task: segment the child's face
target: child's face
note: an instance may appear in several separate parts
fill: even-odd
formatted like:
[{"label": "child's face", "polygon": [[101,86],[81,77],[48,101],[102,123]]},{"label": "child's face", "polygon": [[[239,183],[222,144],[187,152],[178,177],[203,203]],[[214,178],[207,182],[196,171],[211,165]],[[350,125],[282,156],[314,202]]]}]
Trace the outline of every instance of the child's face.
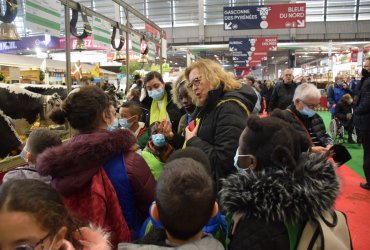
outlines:
[{"label": "child's face", "polygon": [[[44,239],[43,243],[44,249],[49,249],[52,244],[55,248],[56,242],[52,243],[54,236],[48,234],[51,233],[43,229],[36,219],[32,214],[24,212],[14,212],[0,211],[0,249],[31,249],[36,246],[36,249],[41,249],[41,243],[37,244],[42,239]],[[27,246],[31,246],[31,248],[24,248]]]},{"label": "child's face", "polygon": [[193,106],[192,100],[188,93],[187,88],[186,90],[185,85],[181,85],[179,89],[179,98],[183,107],[188,111],[189,110],[191,110],[194,105]]}]

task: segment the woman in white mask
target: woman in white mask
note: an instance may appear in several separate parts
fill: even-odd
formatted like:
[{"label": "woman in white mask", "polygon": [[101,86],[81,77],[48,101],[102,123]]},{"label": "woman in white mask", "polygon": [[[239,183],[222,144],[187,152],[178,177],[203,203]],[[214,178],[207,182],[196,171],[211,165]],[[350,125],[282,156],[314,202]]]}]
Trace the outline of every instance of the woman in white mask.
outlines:
[{"label": "woman in white mask", "polygon": [[40,249],[51,250],[66,249],[70,250],[75,249],[101,249],[112,249],[108,239],[108,235],[98,228],[82,227],[71,217],[64,205],[62,197],[52,188],[48,185],[38,180],[12,180],[2,185],[0,192],[0,249],[29,250]]},{"label": "woman in white mask", "polygon": [[144,83],[145,88],[148,94],[146,98],[142,102],[143,106],[149,110],[149,114],[147,115],[145,123],[148,126],[153,123],[158,121],[165,132],[166,139],[176,148],[182,147],[184,139],[180,136],[175,133],[178,129],[178,125],[182,115],[185,114],[184,110],[178,108],[176,104],[172,100],[172,94],[171,92],[172,88],[170,84],[165,84],[161,75],[161,74],[155,71],[151,71],[145,76]]}]

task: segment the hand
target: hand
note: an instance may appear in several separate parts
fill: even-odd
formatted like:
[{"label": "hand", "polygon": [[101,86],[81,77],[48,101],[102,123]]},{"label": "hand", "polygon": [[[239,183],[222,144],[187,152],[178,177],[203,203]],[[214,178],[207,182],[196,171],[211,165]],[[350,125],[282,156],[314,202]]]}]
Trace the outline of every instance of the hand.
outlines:
[{"label": "hand", "polygon": [[328,150],[326,151],[327,155],[329,158],[333,157],[335,153],[333,149],[332,151],[331,149],[333,145],[329,144],[324,148]]},{"label": "hand", "polygon": [[327,148],[320,146],[315,146],[311,148],[311,152],[314,153],[321,154],[319,153],[324,153],[328,151],[328,148]]},{"label": "hand", "polygon": [[196,136],[197,135],[198,127],[199,129],[199,124],[197,124],[193,129],[191,132],[188,125],[185,129],[185,141],[187,141]]},{"label": "hand", "polygon": [[346,119],[349,120],[353,119],[352,118],[352,114],[351,113],[347,113],[346,115]]},{"label": "hand", "polygon": [[158,131],[162,131],[162,132],[168,140],[170,140],[172,139],[174,135],[172,131],[172,125],[170,121],[166,120],[162,120],[157,126]]}]

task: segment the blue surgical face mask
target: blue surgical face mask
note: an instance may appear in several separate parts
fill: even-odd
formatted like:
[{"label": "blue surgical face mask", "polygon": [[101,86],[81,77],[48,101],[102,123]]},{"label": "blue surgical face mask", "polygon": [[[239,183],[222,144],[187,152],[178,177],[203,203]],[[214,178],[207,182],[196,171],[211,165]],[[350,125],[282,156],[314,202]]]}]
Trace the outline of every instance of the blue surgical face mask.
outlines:
[{"label": "blue surgical face mask", "polygon": [[317,113],[315,111],[311,109],[306,106],[303,107],[305,108],[301,111],[298,111],[303,115],[305,115],[311,118],[312,117]]},{"label": "blue surgical face mask", "polygon": [[166,140],[164,134],[158,133],[159,134],[154,134],[151,136],[153,144],[157,147],[160,148],[165,146],[166,142]]},{"label": "blue surgical face mask", "polygon": [[238,166],[238,162],[239,156],[238,150],[237,148],[236,153],[234,157],[234,166],[238,172],[240,172],[244,171],[243,169]]},{"label": "blue surgical face mask", "polygon": [[162,99],[164,95],[164,88],[159,88],[154,90],[148,91],[149,98],[150,96],[152,99],[157,101]]},{"label": "blue surgical face mask", "polygon": [[121,118],[120,120],[119,118],[119,123],[121,127],[128,129],[131,128],[132,124],[133,123],[129,123],[127,118]]},{"label": "blue surgical face mask", "polygon": [[108,131],[112,131],[118,128],[119,127],[118,123],[119,124],[117,117],[112,123],[113,124],[108,125],[107,128]]},{"label": "blue surgical face mask", "polygon": [[27,144],[22,150],[19,155],[23,160],[27,162],[26,154],[27,152]]}]

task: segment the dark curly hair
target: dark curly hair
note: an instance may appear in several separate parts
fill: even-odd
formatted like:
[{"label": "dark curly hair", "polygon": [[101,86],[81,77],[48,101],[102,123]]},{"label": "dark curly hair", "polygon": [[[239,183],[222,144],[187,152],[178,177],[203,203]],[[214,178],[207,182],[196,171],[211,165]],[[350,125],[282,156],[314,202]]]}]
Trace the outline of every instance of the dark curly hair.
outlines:
[{"label": "dark curly hair", "polygon": [[105,111],[109,117],[110,116],[109,107],[111,105],[111,101],[109,97],[103,90],[96,86],[86,86],[81,88],[75,92],[71,93],[63,102],[60,108],[55,108],[51,113],[49,117],[53,121],[58,124],[64,124],[67,120],[73,129],[80,131],[91,131],[95,129],[99,126],[101,116]]}]

